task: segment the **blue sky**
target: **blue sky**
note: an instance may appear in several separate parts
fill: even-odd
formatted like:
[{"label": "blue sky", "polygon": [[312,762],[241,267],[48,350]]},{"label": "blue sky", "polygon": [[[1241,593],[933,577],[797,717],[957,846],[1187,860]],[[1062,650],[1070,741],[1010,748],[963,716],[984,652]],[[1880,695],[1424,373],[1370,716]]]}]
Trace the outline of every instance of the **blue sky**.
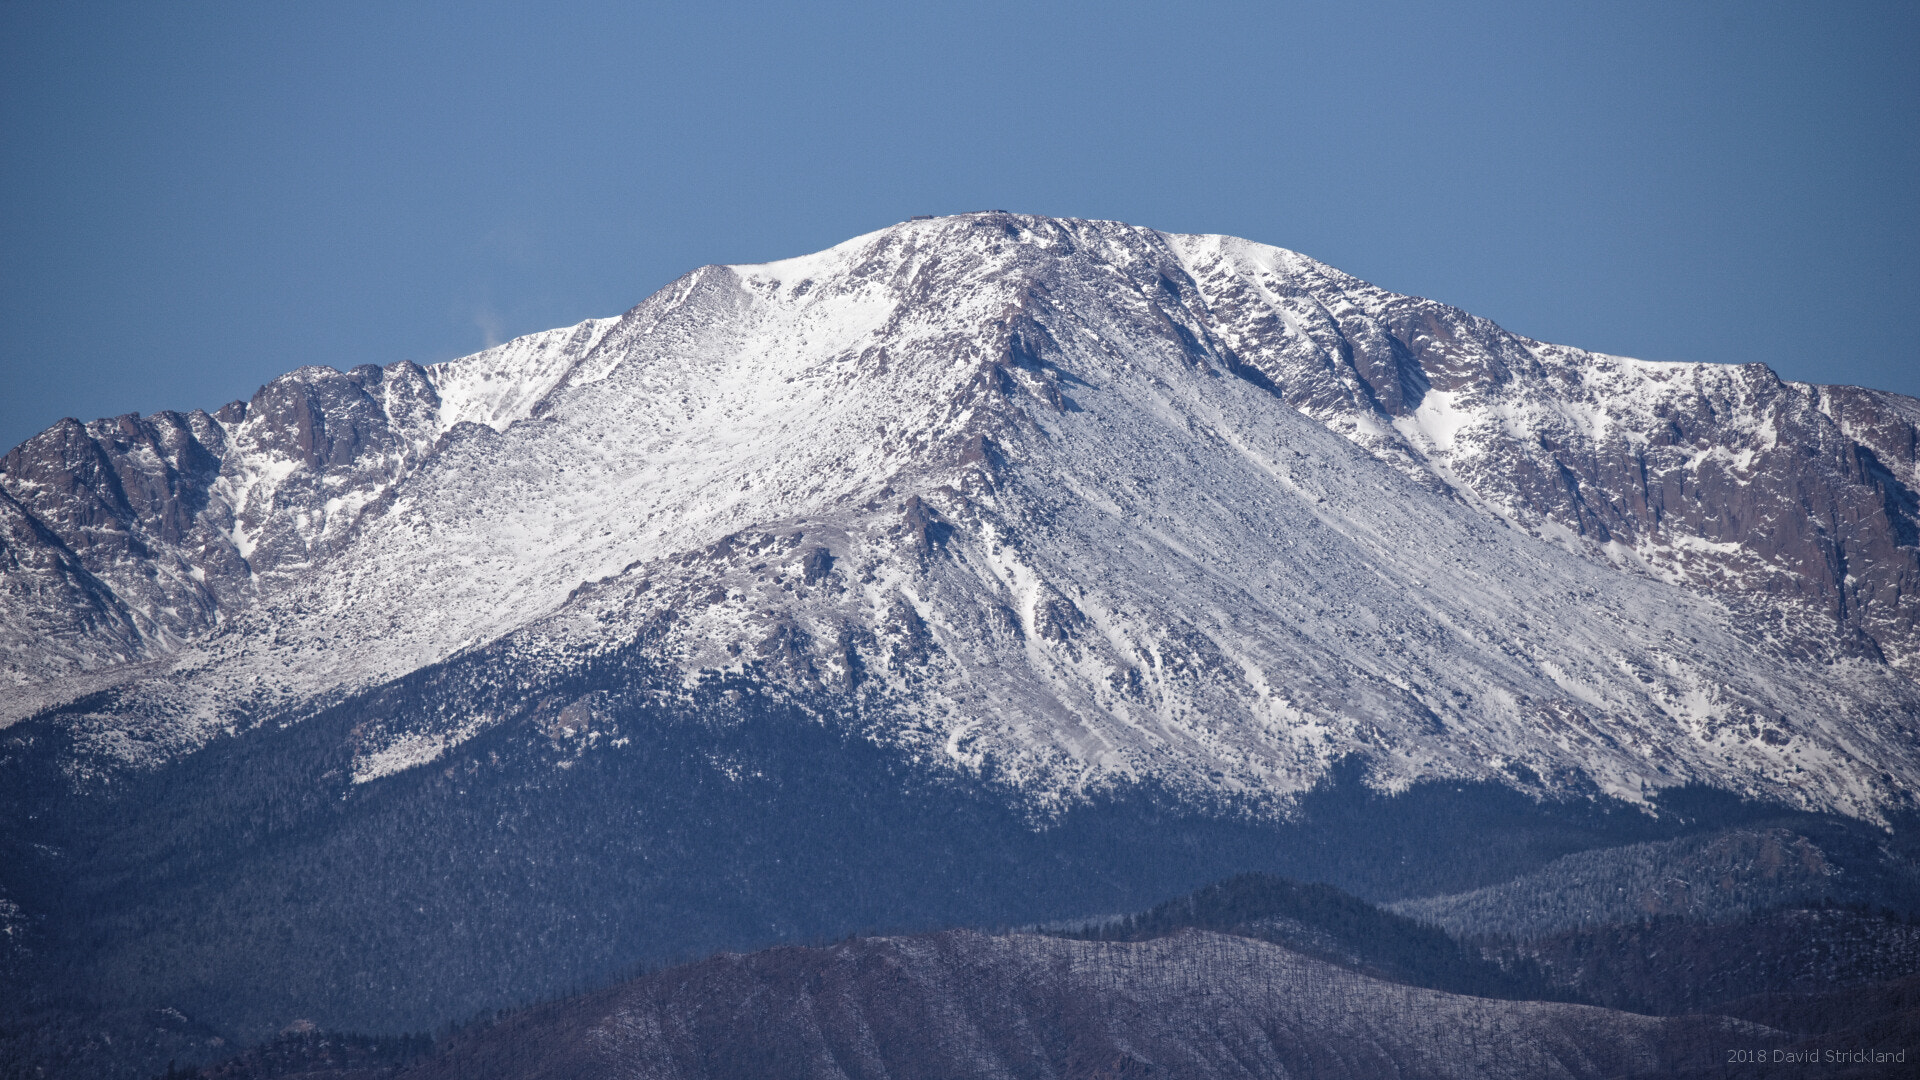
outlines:
[{"label": "blue sky", "polygon": [[776,4],[110,4],[8,0],[0,8],[0,440],[7,447],[60,418],[217,406],[296,366],[444,360],[521,333],[619,312],[693,266],[798,255],[915,214],[997,208],[1238,235],[1294,248],[1396,290],[1435,297],[1543,339],[1654,359],[1769,363],[1788,377],[1920,392],[1920,357],[1909,328],[1920,300],[1920,5],[1908,3]]}]

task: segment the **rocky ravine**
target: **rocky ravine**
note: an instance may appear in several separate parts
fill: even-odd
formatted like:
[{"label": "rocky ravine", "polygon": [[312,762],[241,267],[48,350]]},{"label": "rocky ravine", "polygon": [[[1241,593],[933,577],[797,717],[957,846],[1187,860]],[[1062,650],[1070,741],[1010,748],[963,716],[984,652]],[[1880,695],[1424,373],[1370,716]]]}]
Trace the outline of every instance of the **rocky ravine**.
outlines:
[{"label": "rocky ravine", "polygon": [[[1138,781],[1279,805],[1355,753],[1390,787],[1436,777],[1491,778],[1539,792],[1601,790],[1633,800],[1686,781],[1871,817],[1907,799],[1920,781],[1915,447],[1920,404],[1888,393],[1782,383],[1763,368],[1644,363],[1533,342],[1437,303],[1385,293],[1296,254],[1224,237],[1171,236],[1126,225],[986,213],[902,224],[799,260],[698,270],[619,318],[553,331],[441,366],[299,370],[219,413],[61,424],[12,451],[3,464],[10,718],[73,701],[54,717],[75,734],[74,776],[160,762],[272,717],[284,719],[488,641],[561,672],[639,640],[688,674],[732,669],[793,697],[829,695],[877,741],[928,767],[993,777],[1041,807]],[[476,714],[364,734],[354,776],[362,782],[427,761],[505,717]],[[562,713],[587,732],[593,705],[584,698]]]}]

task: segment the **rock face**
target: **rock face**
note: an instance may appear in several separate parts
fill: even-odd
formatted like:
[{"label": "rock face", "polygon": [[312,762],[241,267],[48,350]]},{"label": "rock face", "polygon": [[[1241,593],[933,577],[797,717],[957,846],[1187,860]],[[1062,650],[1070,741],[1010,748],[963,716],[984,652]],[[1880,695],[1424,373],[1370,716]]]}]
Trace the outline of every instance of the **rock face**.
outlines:
[{"label": "rock face", "polygon": [[[9,624],[60,630],[10,650],[15,717],[64,702],[81,774],[159,761],[273,717],[281,721],[492,640],[561,673],[638,641],[693,680],[733,671],[793,699],[827,691],[827,709],[916,764],[994,780],[1040,811],[1137,783],[1279,808],[1353,754],[1388,788],[1431,778],[1491,779],[1539,792],[1602,791],[1632,800],[1688,782],[1868,816],[1905,801],[1920,780],[1920,689],[1913,681],[1918,403],[1889,394],[1782,383],[1764,369],[1644,363],[1533,342],[1440,304],[1386,293],[1296,254],[1229,238],[1167,235],[1128,226],[989,213],[902,224],[799,260],[698,270],[619,318],[554,331],[434,368],[302,369],[219,413],[60,424],[7,456]],[[503,718],[492,714],[387,728],[358,752],[362,781],[425,761]]]},{"label": "rock face", "polygon": [[420,1068],[421,1076],[721,1078],[726,1077],[802,1078],[1247,1077],[1611,1077],[1668,1075],[1713,1064],[1713,1049],[1774,1034],[1761,1026],[1723,1017],[1664,1019],[1577,1005],[1472,998],[1384,982],[1246,938],[1193,931],[1141,943],[1093,943],[1027,935],[987,936],[963,931],[915,938],[862,939],[822,949],[791,948],[722,957],[523,1014],[457,1044]]},{"label": "rock face", "polygon": [[[107,590],[132,627],[105,656],[125,661],[163,654],[216,628],[223,615],[242,609],[259,590],[331,553],[361,510],[430,449],[437,398],[420,368],[405,362],[386,369],[364,366],[344,374],[327,368],[305,368],[261,388],[250,403],[235,402],[214,415],[199,411],[79,423],[70,419],[13,449],[0,464],[7,492],[42,533],[17,543],[21,558],[70,558]],[[24,683],[95,665],[43,659],[24,649],[15,666],[15,682]]]},{"label": "rock face", "polygon": [[4,587],[8,617],[0,627],[0,642],[4,642],[5,676],[15,687],[53,672],[107,666],[129,660],[141,651],[141,635],[131,613],[109,587],[92,574],[60,537],[5,492],[0,493],[0,587]]},{"label": "rock face", "polygon": [[[6,515],[6,622],[12,634],[0,674],[29,703],[35,688],[59,678],[170,654],[343,547],[359,517],[432,452],[446,429],[492,413],[533,382],[542,363],[575,355],[600,323],[579,330],[535,336],[462,361],[460,374],[435,377],[411,362],[341,371],[318,367],[302,368],[217,411],[118,417],[84,424],[69,418],[15,448],[0,461],[0,514]],[[494,362],[512,365],[521,382],[488,392]]]}]

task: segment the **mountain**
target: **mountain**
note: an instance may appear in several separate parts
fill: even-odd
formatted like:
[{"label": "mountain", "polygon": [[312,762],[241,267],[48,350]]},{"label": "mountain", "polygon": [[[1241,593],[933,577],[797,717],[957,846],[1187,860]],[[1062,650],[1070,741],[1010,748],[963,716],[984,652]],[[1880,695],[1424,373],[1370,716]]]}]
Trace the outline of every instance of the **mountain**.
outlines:
[{"label": "mountain", "polygon": [[[1543,790],[1583,783],[1629,799],[1689,781],[1869,816],[1914,788],[1917,403],[1890,394],[1782,383],[1763,369],[1635,362],[1531,342],[1440,304],[1387,294],[1295,254],[1227,238],[1170,236],[1126,226],[988,214],[906,223],[788,263],[698,270],[620,318],[547,333],[435,368],[302,369],[219,413],[60,424],[11,452],[1,474],[20,516],[9,625],[75,625],[8,650],[27,707],[123,682],[68,720],[103,761],[133,764],[192,750],[217,733],[364,688],[510,633],[541,644],[557,667],[668,622],[653,650],[687,673],[757,667],[788,694],[829,687],[905,757],[998,776],[1040,805],[1147,779],[1270,801],[1307,789],[1343,754],[1365,754],[1385,784],[1526,770]],[[492,717],[371,737],[355,765],[362,778],[432,755]]]},{"label": "mountain", "polygon": [[1229,238],[995,212],[906,222],[793,261],[696,270],[621,316],[534,335],[445,365],[301,369],[216,412],[61,422],[0,460],[0,679],[0,913],[20,1004],[54,1028],[165,1008],[249,1042],[302,1017],[338,1029],[413,1031],[655,962],[866,929],[1009,925],[1138,908],[1238,871],[1277,871],[1456,913],[1580,851],[1710,841],[1727,829],[1818,838],[1833,870],[1806,893],[1905,904],[1920,727],[1915,590],[1920,573],[1920,402],[1875,391],[1784,383],[1764,368],[1647,363],[1531,341],[1444,305],[1385,292],[1297,254]]}]

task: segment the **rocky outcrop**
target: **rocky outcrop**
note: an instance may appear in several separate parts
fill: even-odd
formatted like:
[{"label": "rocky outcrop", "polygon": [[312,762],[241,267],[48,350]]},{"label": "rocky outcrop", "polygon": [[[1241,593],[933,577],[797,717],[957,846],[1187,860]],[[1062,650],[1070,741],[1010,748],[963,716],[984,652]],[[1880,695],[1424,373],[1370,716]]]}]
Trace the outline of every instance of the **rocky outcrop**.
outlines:
[{"label": "rocky outcrop", "polygon": [[[467,386],[459,377],[457,407],[447,409],[425,370],[405,360],[382,368],[366,364],[344,372],[324,367],[301,368],[216,411],[124,416],[84,423],[67,418],[0,458],[0,513],[6,520],[0,623],[9,627],[4,676],[21,686],[160,655],[210,632],[286,579],[298,576],[346,543],[356,523],[471,413],[507,424],[533,406],[518,386]],[[551,382],[599,338],[597,321],[574,333],[501,347],[517,363],[550,369]],[[497,357],[490,353],[473,358],[483,367]]]},{"label": "rocky outcrop", "polygon": [[306,368],[264,386],[247,405],[245,418],[231,433],[237,454],[223,464],[223,495],[232,515],[231,535],[254,576],[298,571],[342,546],[360,513],[431,452],[441,432],[436,392],[420,367],[403,361],[383,369],[367,365],[342,373],[329,368]]},{"label": "rocky outcrop", "polygon": [[[64,563],[87,576],[90,598],[80,610],[112,608],[118,617],[90,623],[113,647],[102,657],[39,655],[31,647],[10,655],[10,660],[43,676],[108,659],[132,659],[209,630],[214,622],[219,589],[236,587],[246,569],[214,522],[223,516],[210,494],[228,449],[226,430],[212,416],[198,411],[186,415],[168,412],[147,417],[127,416],[85,424],[67,419],[0,458],[0,482],[23,521],[18,535],[23,557],[46,564]],[[56,594],[23,595],[14,590],[8,621],[58,619],[65,602]]]},{"label": "rocky outcrop", "polygon": [[161,652],[206,633],[258,591],[261,577],[302,568],[344,537],[357,512],[430,449],[437,401],[420,368],[405,362],[384,370],[367,365],[344,374],[329,368],[305,368],[262,387],[251,400],[208,413],[131,415],[84,424],[69,419],[13,449],[0,463],[0,486],[21,523],[14,531],[15,559],[87,574],[84,596],[26,588],[9,572],[9,621],[59,619],[71,612],[116,612],[112,619],[89,613],[72,633],[107,643],[105,648],[59,654],[26,646],[9,653],[9,661],[38,678]]},{"label": "rocky outcrop", "polygon": [[65,670],[99,667],[129,661],[141,653],[141,635],[133,618],[112,591],[86,570],[77,556],[54,533],[7,494],[0,491],[0,591],[0,601],[11,616],[0,622],[0,685],[17,689]]}]

